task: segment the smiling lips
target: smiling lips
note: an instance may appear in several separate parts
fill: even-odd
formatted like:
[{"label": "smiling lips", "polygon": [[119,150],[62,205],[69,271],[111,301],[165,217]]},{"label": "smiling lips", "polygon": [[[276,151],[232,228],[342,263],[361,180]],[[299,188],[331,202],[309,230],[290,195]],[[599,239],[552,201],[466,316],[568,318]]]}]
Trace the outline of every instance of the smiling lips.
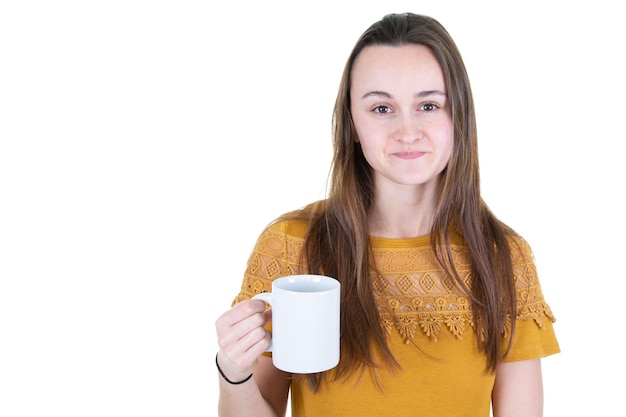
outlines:
[{"label": "smiling lips", "polygon": [[425,152],[415,151],[411,151],[413,152],[397,152],[393,154],[395,156],[401,159],[409,160],[418,158],[425,154]]}]

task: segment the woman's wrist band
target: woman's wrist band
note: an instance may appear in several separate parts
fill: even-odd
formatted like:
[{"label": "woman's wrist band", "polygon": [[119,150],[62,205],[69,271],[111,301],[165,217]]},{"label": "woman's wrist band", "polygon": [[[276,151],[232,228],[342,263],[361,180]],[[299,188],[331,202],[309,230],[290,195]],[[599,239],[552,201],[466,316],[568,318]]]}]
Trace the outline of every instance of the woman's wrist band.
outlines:
[{"label": "woman's wrist band", "polygon": [[244,379],[240,381],[235,382],[228,379],[219,366],[218,361],[218,357],[216,353],[216,360],[215,358],[216,366],[221,376],[224,380],[230,384],[235,385],[243,384],[244,383],[248,381],[253,375],[252,372],[249,376]]}]

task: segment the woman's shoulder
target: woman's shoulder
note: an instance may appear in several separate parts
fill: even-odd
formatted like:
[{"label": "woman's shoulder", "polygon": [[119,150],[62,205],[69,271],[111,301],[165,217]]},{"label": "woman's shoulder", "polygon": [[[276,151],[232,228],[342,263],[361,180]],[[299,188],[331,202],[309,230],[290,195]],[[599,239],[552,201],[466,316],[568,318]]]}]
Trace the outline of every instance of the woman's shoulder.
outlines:
[{"label": "woman's shoulder", "polygon": [[513,263],[521,262],[524,263],[534,263],[534,256],[530,244],[520,235],[515,233],[507,235],[507,239]]},{"label": "woman's shoulder", "polygon": [[313,219],[315,219],[323,211],[326,200],[318,200],[298,209],[282,214],[277,218],[268,226],[267,230],[273,232],[283,233],[285,234],[304,238]]}]

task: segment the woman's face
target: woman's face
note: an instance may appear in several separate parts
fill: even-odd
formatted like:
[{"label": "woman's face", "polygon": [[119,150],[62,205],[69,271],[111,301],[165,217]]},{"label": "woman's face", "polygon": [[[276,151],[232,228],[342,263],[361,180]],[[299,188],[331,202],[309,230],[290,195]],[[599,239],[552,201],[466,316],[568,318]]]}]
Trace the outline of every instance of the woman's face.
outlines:
[{"label": "woman's face", "polygon": [[453,144],[453,132],[450,114],[447,104],[447,93],[442,71],[437,61],[429,48],[419,45],[385,46],[376,45],[364,48],[357,57],[352,68],[350,92],[352,116],[364,156],[375,172],[375,182],[377,189],[381,187],[412,186],[419,189],[427,188],[434,189],[451,156]]}]

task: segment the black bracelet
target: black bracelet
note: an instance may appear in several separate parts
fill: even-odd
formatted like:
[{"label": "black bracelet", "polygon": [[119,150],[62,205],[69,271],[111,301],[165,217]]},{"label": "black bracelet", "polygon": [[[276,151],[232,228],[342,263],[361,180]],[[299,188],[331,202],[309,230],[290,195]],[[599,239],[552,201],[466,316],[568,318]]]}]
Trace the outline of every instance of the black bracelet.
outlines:
[{"label": "black bracelet", "polygon": [[248,381],[253,375],[252,372],[249,376],[242,380],[237,382],[234,382],[229,379],[228,379],[219,366],[218,361],[218,356],[216,353],[216,360],[215,360],[217,368],[221,376],[224,380],[230,384],[235,385],[243,384],[244,383]]}]

